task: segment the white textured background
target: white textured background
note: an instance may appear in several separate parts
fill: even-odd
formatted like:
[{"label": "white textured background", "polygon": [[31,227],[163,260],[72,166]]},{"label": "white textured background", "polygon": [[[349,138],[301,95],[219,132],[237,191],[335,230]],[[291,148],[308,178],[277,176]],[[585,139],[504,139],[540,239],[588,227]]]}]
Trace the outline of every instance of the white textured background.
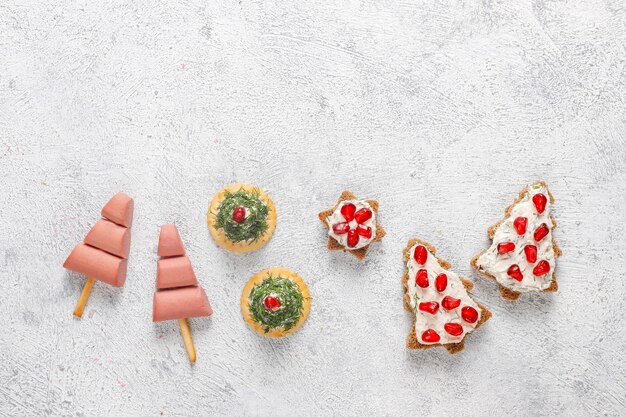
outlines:
[{"label": "white textured background", "polygon": [[[622,416],[626,414],[626,240],[626,7],[623,0],[519,1],[172,1],[46,1],[4,0],[0,8],[0,416],[294,416],[505,415]],[[526,182],[545,179],[556,198],[557,238],[565,253],[558,263],[559,293],[525,296],[515,304],[500,299],[495,283],[472,272],[468,260],[487,244],[486,231]],[[495,313],[491,321],[468,339],[465,352],[452,357],[440,349],[410,353],[403,346],[412,319],[402,308],[402,249],[411,236],[431,241],[458,271],[476,281],[475,296]],[[121,189],[136,197],[136,210],[128,282],[122,290],[97,284],[81,321],[71,315],[85,278],[62,269],[62,261],[95,221],[105,200]],[[215,308],[213,318],[191,320],[200,360],[190,366],[175,322],[155,325],[151,321],[159,223],[178,224],[194,267]],[[240,317],[239,296],[244,283],[256,270],[277,265],[295,269],[308,281],[313,297],[311,316],[301,331],[285,340],[265,340],[249,330]],[[278,230],[268,246],[255,254],[236,256],[217,248],[204,225],[208,201],[219,188],[236,181],[252,182],[268,190],[278,208]],[[317,212],[331,206],[344,188],[379,201],[387,237],[362,264],[347,254],[327,252]]]}]

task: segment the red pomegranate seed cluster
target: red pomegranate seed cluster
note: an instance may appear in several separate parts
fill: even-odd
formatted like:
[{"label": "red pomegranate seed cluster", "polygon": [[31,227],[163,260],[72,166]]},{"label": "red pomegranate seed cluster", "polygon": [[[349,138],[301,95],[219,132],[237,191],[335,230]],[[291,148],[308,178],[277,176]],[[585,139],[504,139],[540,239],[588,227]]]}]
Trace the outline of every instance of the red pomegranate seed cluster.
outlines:
[{"label": "red pomegranate seed cluster", "polygon": [[[337,223],[332,226],[334,233],[338,235],[347,234],[347,241],[348,247],[352,248],[356,246],[361,238],[371,239],[372,235],[372,228],[363,224],[373,217],[372,209],[364,208],[357,211],[356,206],[352,203],[347,203],[339,210],[346,222]],[[357,228],[351,229],[350,224],[354,219],[357,224]]]},{"label": "red pomegranate seed cluster", "polygon": [[[461,306],[461,299],[446,295],[439,303],[435,301],[423,301],[418,304],[418,310],[424,314],[433,315],[437,314],[440,308],[447,312],[451,312]],[[474,324],[478,319],[478,312],[473,306],[463,306],[461,309],[461,316],[462,320],[470,324]],[[418,265],[423,266],[426,264],[429,254],[428,249],[422,245],[418,245],[413,252],[413,258]],[[464,330],[462,324],[452,321],[444,324],[443,330],[450,335],[455,337],[463,335]],[[417,272],[415,278],[415,282],[417,286],[424,289],[430,286],[427,269],[421,267]],[[438,343],[441,339],[441,335],[434,329],[430,328],[421,333],[421,340],[425,343]],[[444,293],[448,287],[448,277],[445,273],[441,273],[434,279],[434,288],[439,293]]]},{"label": "red pomegranate seed cluster", "polygon": [[537,193],[539,194],[534,195],[532,199],[533,202],[536,208],[538,213],[541,214],[544,212],[547,203],[547,199],[545,195],[541,193]]},{"label": "red pomegranate seed cluster", "polygon": [[232,219],[237,223],[240,223],[244,221],[246,215],[245,208],[241,206],[234,208],[232,215]]},{"label": "red pomegranate seed cluster", "polygon": [[435,287],[438,292],[442,292],[446,290],[447,284],[447,276],[445,273],[441,273],[436,277],[435,282]]},{"label": "red pomegranate seed cluster", "polygon": [[269,295],[264,298],[264,305],[266,309],[272,312],[274,312],[278,310],[281,306],[281,303],[276,297]]},{"label": "red pomegranate seed cluster", "polygon": [[[534,265],[533,274],[538,277],[546,275],[550,272],[550,265],[548,261],[542,260],[535,265],[537,261],[537,245],[530,244],[526,244],[523,249],[526,260],[529,264]],[[538,214],[542,214],[545,210],[547,202],[547,198],[543,193],[538,193],[531,198]],[[549,228],[546,223],[541,223],[533,232],[533,238],[535,242],[539,243],[549,234]],[[523,236],[527,232],[528,219],[525,217],[518,217],[514,220],[513,225],[518,235]],[[523,279],[523,274],[518,264],[512,264],[507,270],[508,276],[520,283]],[[497,245],[498,255],[504,255],[515,250],[515,244],[512,242],[504,242]]]},{"label": "red pomegranate seed cluster", "polygon": [[497,249],[499,254],[503,255],[504,254],[511,252],[515,249],[515,244],[512,242],[505,242],[498,244]]}]

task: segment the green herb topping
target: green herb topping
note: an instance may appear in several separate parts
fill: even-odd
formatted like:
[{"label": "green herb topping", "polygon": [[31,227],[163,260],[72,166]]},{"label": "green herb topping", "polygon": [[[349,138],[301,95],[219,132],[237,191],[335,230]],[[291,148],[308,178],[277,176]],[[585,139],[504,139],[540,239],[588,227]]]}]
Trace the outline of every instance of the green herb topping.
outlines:
[{"label": "green herb topping", "polygon": [[[299,320],[303,311],[303,296],[298,287],[294,282],[289,279],[269,274],[261,283],[254,286],[250,294],[249,301],[249,308],[253,320],[263,326],[266,333],[275,328],[281,327],[285,330],[291,329]],[[269,295],[276,297],[280,302],[281,307],[277,310],[273,312],[266,308],[264,304],[265,298]]]},{"label": "green herb topping", "polygon": [[413,308],[414,313],[417,314],[418,310],[418,308],[420,297],[416,294],[414,294],[414,298],[413,299],[414,303]]},{"label": "green herb topping", "polygon": [[[233,193],[225,190],[225,199],[222,201],[217,210],[215,228],[223,230],[230,241],[235,242],[247,241],[251,243],[258,240],[268,230],[267,216],[269,212],[268,206],[261,200],[259,190],[255,188],[253,191],[246,191],[241,189]],[[233,218],[233,211],[239,207],[245,207],[247,214],[245,219],[238,223]]]}]

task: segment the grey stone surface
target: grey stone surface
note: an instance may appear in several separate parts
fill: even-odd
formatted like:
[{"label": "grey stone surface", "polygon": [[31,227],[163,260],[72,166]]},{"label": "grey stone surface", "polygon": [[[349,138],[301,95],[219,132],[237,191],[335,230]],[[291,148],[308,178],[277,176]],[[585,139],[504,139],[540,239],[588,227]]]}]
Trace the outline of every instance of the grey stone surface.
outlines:
[{"label": "grey stone surface", "polygon": [[[213,1],[45,1],[5,0],[0,8],[0,416],[160,416],[239,415],[254,416],[551,415],[576,416],[625,415],[626,179],[626,10],[624,0],[518,1]],[[515,304],[500,299],[495,283],[472,272],[468,260],[488,244],[486,232],[526,182],[544,178],[556,197],[557,238],[565,253],[558,263],[559,293],[525,296]],[[491,321],[468,339],[464,353],[452,356],[439,349],[409,353],[404,346],[412,318],[402,309],[402,249],[411,236],[431,241],[456,270],[476,281],[474,296],[495,313]],[[62,261],[95,221],[105,200],[121,189],[135,197],[137,205],[128,280],[123,290],[97,284],[81,321],[70,315],[85,279],[62,269]],[[189,365],[176,323],[151,323],[159,223],[177,223],[196,271],[215,308],[213,318],[191,320],[199,363]],[[249,331],[240,316],[239,296],[244,283],[256,270],[281,265],[298,271],[310,285],[313,301],[310,319],[299,332],[285,340],[266,340]],[[209,200],[218,189],[237,180],[254,183],[269,191],[279,210],[275,238],[260,252],[237,257],[216,247],[204,222]],[[345,253],[328,253],[316,212],[331,206],[344,188],[381,202],[381,221],[389,234],[362,264]]]}]

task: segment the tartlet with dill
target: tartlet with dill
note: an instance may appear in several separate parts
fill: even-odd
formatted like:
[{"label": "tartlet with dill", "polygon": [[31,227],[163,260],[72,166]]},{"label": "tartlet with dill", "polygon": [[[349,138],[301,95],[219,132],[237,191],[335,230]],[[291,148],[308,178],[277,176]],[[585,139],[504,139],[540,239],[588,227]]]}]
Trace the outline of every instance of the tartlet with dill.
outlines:
[{"label": "tartlet with dill", "polygon": [[276,210],[273,202],[267,193],[252,185],[239,183],[231,185],[218,192],[211,202],[208,214],[208,224],[210,232],[215,241],[223,248],[232,252],[243,253],[257,250],[264,246],[270,239],[274,232],[276,224]]},{"label": "tartlet with dill", "polygon": [[260,271],[252,277],[244,287],[241,298],[241,308],[244,319],[251,328],[261,335],[274,338],[284,337],[294,332],[300,328],[308,316],[310,309],[310,294],[306,283],[294,272],[284,268],[275,267]]}]

